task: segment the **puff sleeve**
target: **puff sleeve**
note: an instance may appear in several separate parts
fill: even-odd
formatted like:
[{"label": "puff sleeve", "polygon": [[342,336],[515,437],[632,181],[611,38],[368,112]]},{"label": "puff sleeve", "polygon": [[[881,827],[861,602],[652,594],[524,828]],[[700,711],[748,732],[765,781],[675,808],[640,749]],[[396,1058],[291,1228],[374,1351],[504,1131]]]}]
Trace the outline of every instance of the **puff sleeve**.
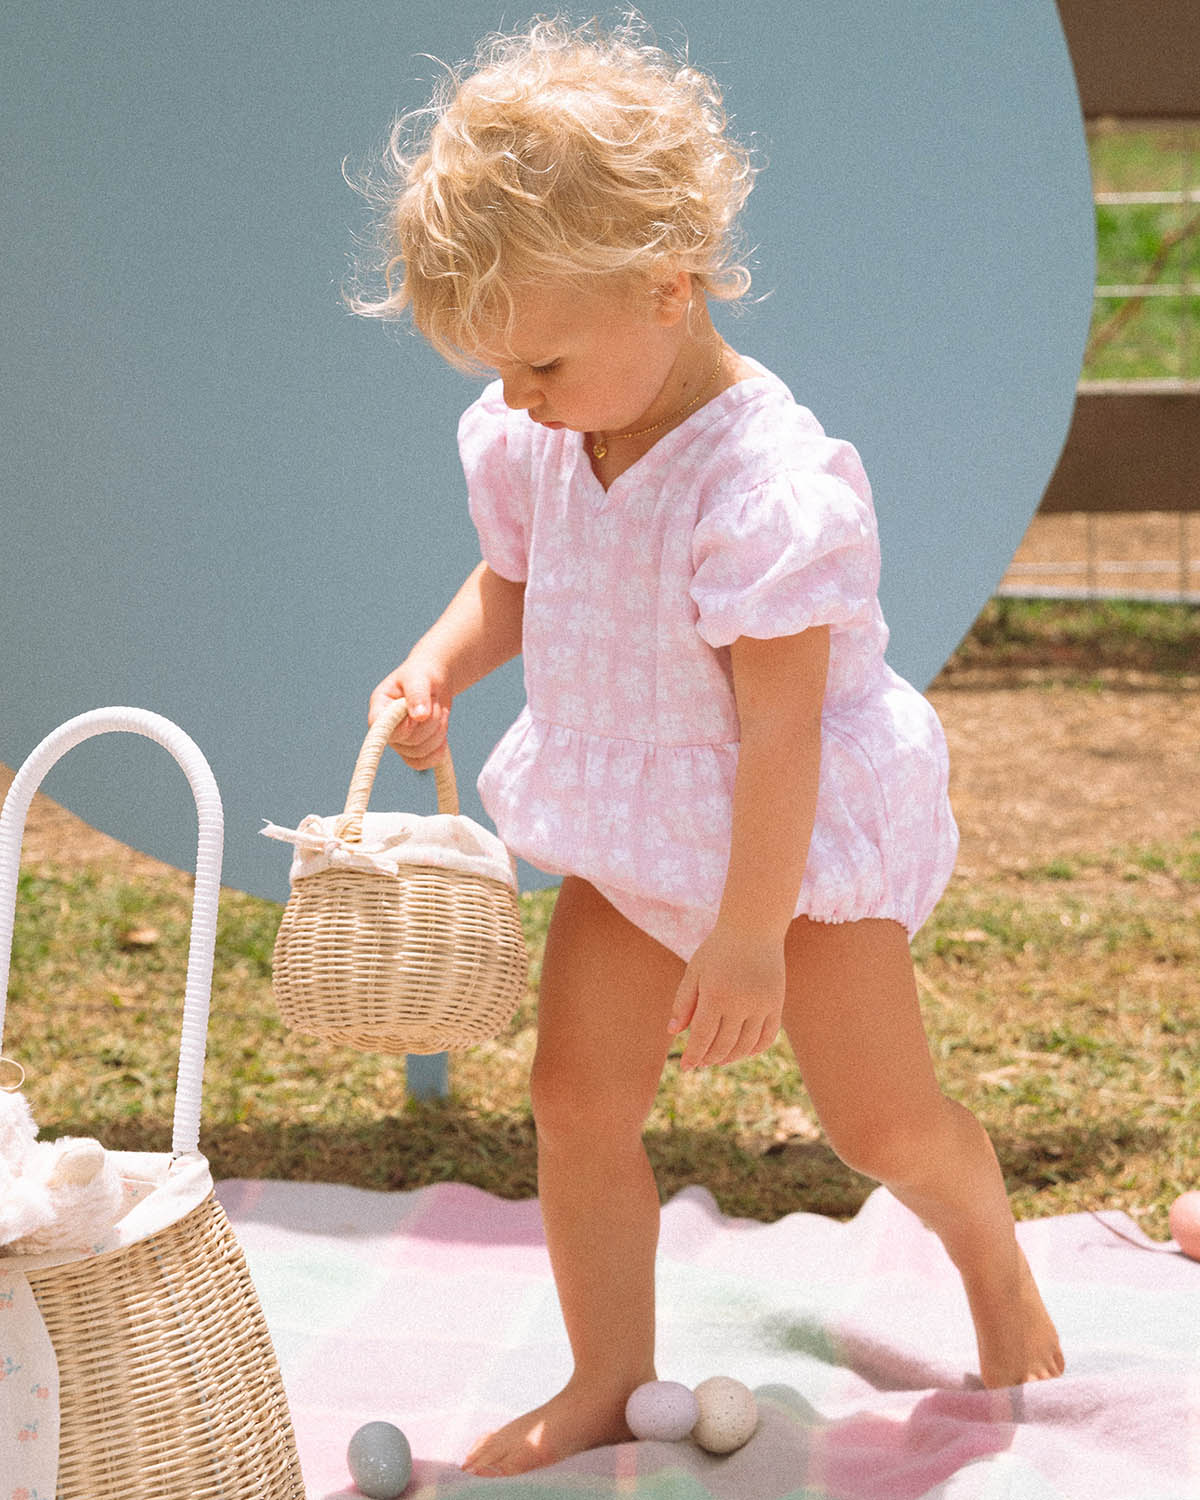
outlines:
[{"label": "puff sleeve", "polygon": [[776,474],[746,492],[719,497],[699,518],[692,540],[693,577],[689,592],[698,611],[697,630],[710,647],[728,646],[741,635],[762,639],[797,633],[817,625],[847,628],[868,618],[875,609],[880,567],[877,527],[864,475],[856,486],[850,479],[863,474],[855,456],[850,478],[829,468]]},{"label": "puff sleeve", "polygon": [[504,404],[500,382],[495,382],[462,414],[458,429],[459,452],[467,484],[469,513],[477,531],[483,558],[496,573],[512,582],[524,582],[527,576],[527,546],[525,502],[528,486],[522,486],[509,448],[508,409]]}]

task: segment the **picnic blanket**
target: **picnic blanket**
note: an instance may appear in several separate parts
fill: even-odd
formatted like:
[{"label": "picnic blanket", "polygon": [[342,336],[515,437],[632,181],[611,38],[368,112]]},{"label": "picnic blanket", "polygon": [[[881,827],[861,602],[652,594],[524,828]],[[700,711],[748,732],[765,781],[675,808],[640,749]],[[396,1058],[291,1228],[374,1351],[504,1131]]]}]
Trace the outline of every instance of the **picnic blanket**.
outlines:
[{"label": "picnic blanket", "polygon": [[244,1248],[283,1369],[310,1500],[355,1495],[344,1460],[348,1439],[367,1420],[393,1420],[410,1438],[416,1465],[405,1500],[576,1500],[615,1496],[653,1500],[1161,1500],[1200,1498],[1200,1263],[1146,1238],[1123,1213],[1081,1214],[1021,1223],[1019,1235],[1062,1336],[1069,1371],[1059,1380],[991,1393],[974,1378],[974,1340],[964,1296],[939,1242],[884,1189],[877,1189],[850,1223],[799,1212],[769,1225],[724,1217],[706,1189],[689,1187],[664,1206],[659,1261],[659,1376],[693,1385],[713,1374],[733,1375],[756,1391],[762,1420],[748,1446],[726,1458],[707,1455],[691,1443],[630,1443],[598,1449],[529,1476],[482,1480],[455,1467],[475,1437],[545,1400],[568,1377],[569,1363],[536,1201],[509,1202],[457,1183],[398,1194],[283,1182],[225,1181],[217,1187]]}]

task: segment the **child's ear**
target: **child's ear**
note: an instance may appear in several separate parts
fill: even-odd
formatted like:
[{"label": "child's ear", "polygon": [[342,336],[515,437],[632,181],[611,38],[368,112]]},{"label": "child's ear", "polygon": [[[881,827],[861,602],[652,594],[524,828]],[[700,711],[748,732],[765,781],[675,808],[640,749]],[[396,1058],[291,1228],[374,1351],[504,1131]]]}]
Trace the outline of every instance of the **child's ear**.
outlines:
[{"label": "child's ear", "polygon": [[693,297],[693,284],[690,272],[679,270],[673,274],[659,279],[654,287],[655,308],[658,321],[664,326],[674,326],[687,315]]}]

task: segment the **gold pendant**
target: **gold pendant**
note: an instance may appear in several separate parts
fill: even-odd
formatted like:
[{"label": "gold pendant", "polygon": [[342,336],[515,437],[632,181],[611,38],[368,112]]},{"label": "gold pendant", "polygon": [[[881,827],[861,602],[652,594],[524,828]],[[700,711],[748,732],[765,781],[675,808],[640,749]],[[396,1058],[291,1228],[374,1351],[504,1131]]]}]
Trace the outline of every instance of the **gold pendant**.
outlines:
[{"label": "gold pendant", "polygon": [[607,454],[608,450],[607,445],[602,436],[596,439],[592,449],[593,457],[601,461]]}]

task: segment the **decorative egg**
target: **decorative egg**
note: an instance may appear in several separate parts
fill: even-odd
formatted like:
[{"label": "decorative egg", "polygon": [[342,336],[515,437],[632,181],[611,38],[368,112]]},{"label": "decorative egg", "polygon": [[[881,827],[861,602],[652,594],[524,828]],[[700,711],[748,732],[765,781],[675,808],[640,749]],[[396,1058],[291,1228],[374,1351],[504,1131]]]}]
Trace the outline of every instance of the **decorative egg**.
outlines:
[{"label": "decorative egg", "polygon": [[625,1420],[636,1439],[643,1440],[678,1441],[690,1433],[699,1415],[698,1403],[691,1390],[681,1383],[672,1381],[655,1381],[645,1383],[634,1390],[626,1403]]},{"label": "decorative egg", "polygon": [[758,1425],[757,1403],[752,1391],[741,1382],[730,1377],[716,1376],[703,1381],[694,1392],[700,1415],[692,1431],[692,1437],[706,1451],[716,1454],[730,1453],[741,1447],[750,1439]]},{"label": "decorative egg", "polygon": [[349,1470],[356,1487],[371,1500],[395,1500],[408,1484],[412,1470],[411,1446],[402,1431],[388,1421],[372,1421],[359,1428],[348,1443],[347,1458]]},{"label": "decorative egg", "polygon": [[1182,1193],[1171,1206],[1168,1220],[1170,1233],[1185,1255],[1200,1261],[1200,1190]]}]

